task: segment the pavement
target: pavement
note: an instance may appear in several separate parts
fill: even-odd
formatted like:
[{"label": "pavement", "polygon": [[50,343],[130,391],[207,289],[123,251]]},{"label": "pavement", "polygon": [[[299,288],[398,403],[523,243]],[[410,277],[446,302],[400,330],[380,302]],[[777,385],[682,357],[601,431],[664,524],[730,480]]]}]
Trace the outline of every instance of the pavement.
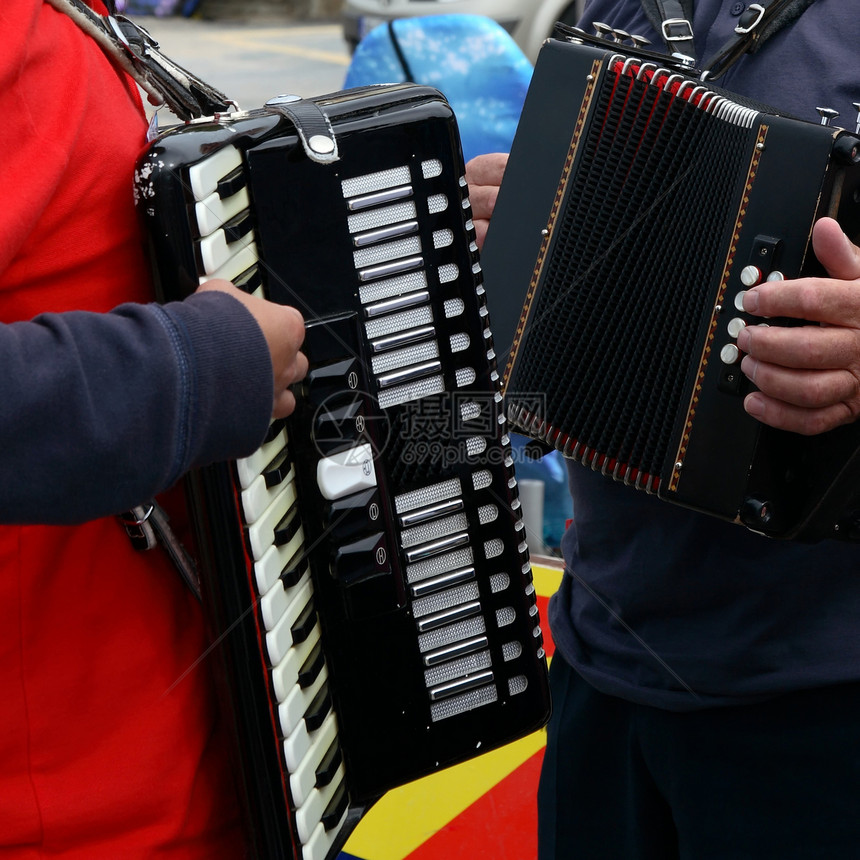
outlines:
[{"label": "pavement", "polygon": [[[290,22],[286,20],[258,21],[214,21],[176,16],[165,18],[150,16],[132,16],[134,20],[150,32],[166,55],[233,99],[244,109],[256,108],[275,95],[291,93],[305,97],[325,94],[341,89],[351,59],[339,22]],[[171,124],[176,119],[167,111],[158,119],[162,126]]]}]

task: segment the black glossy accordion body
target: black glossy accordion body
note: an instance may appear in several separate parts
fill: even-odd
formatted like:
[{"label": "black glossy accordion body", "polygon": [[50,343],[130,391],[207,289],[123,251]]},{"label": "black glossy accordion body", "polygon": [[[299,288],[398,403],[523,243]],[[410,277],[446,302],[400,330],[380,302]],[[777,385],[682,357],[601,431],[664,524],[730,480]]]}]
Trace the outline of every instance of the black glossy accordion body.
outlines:
[{"label": "black glossy accordion body", "polygon": [[[191,123],[157,139],[137,166],[136,190],[151,241],[161,298],[181,298],[217,275],[303,311],[310,368],[293,417],[274,424],[264,445],[246,460],[201,469],[189,481],[205,605],[218,642],[227,706],[235,723],[256,856],[318,860],[335,855],[362,812],[386,790],[524,735],[546,722],[549,704],[542,639],[505,423],[455,120],[441,94],[429,88],[399,85],[344,92],[291,105],[288,117],[278,106]],[[340,155],[323,164],[308,155],[320,129],[331,138],[321,151]]]},{"label": "black glossy accordion body", "polygon": [[739,368],[741,356],[735,343],[740,327],[764,323],[743,312],[740,293],[760,280],[820,273],[809,244],[813,221],[826,214],[837,218],[851,236],[860,233],[858,137],[841,130],[788,118],[713,90],[656,55],[639,55],[617,44],[588,39],[571,30],[568,38],[548,41],[539,58],[483,253],[485,282],[493,300],[497,351],[507,366],[504,384],[508,416],[515,429],[616,480],[778,538],[857,538],[859,428],[851,425],[811,439],[766,428],[744,413],[743,398],[750,388]]}]

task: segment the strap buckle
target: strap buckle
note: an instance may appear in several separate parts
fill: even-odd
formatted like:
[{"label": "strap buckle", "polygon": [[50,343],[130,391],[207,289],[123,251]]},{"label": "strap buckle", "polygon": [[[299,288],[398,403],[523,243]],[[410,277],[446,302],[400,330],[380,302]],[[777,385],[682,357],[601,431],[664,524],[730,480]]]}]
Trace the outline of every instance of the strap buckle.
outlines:
[{"label": "strap buckle", "polygon": [[669,42],[686,41],[693,41],[694,37],[691,23],[687,19],[681,18],[670,18],[662,21],[662,35],[665,41]]},{"label": "strap buckle", "polygon": [[734,32],[740,35],[746,35],[756,29],[763,20],[765,13],[765,7],[760,4],[754,3],[749,6],[744,14],[743,18],[747,18],[749,12],[755,13],[755,18],[748,26],[740,23],[734,28]]}]

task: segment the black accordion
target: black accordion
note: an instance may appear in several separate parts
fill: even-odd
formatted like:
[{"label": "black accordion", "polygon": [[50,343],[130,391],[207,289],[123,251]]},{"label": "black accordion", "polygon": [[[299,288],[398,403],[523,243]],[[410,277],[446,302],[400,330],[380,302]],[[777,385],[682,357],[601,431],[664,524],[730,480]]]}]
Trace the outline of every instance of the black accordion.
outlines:
[{"label": "black accordion", "polygon": [[297,391],[297,410],[288,420],[274,423],[262,448],[245,460],[199,469],[187,479],[205,606],[217,645],[226,710],[233,721],[255,857],[321,860],[334,856],[363,812],[387,790],[537,730],[549,716],[546,663],[505,420],[455,119],[445,99],[433,88],[393,85],[342,92],[306,101],[280,97],[258,110],[193,121],[155,139],[136,167],[136,198],[148,230],[160,299],[181,299],[211,277],[226,277],[244,289],[298,308],[305,317],[309,374]]},{"label": "black accordion", "polygon": [[735,342],[740,328],[764,322],[743,312],[741,291],[763,280],[823,273],[809,246],[813,221],[826,214],[837,218],[851,236],[860,233],[860,141],[853,133],[785,117],[712,89],[664,58],[560,27],[539,57],[483,253],[485,282],[493,302],[497,350],[506,367],[503,384],[509,421],[515,430],[618,481],[774,537],[814,540],[828,537],[858,540],[860,426],[842,427],[812,439],[762,426],[744,412],[743,397],[751,389],[740,369],[741,356]]}]

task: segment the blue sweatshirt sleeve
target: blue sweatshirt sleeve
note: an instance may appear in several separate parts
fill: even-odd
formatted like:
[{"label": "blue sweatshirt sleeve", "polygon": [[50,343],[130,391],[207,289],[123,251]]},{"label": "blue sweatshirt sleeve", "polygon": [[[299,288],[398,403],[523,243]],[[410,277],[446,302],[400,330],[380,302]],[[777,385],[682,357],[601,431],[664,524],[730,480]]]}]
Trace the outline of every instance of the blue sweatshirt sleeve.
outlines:
[{"label": "blue sweatshirt sleeve", "polygon": [[0,325],[0,523],[74,523],[126,510],[172,485],[189,468],[249,454],[260,444],[271,417],[273,384],[271,361],[262,331],[242,304],[224,293],[205,292],[168,305],[124,305],[107,314],[80,312],[41,315],[30,321]]}]

